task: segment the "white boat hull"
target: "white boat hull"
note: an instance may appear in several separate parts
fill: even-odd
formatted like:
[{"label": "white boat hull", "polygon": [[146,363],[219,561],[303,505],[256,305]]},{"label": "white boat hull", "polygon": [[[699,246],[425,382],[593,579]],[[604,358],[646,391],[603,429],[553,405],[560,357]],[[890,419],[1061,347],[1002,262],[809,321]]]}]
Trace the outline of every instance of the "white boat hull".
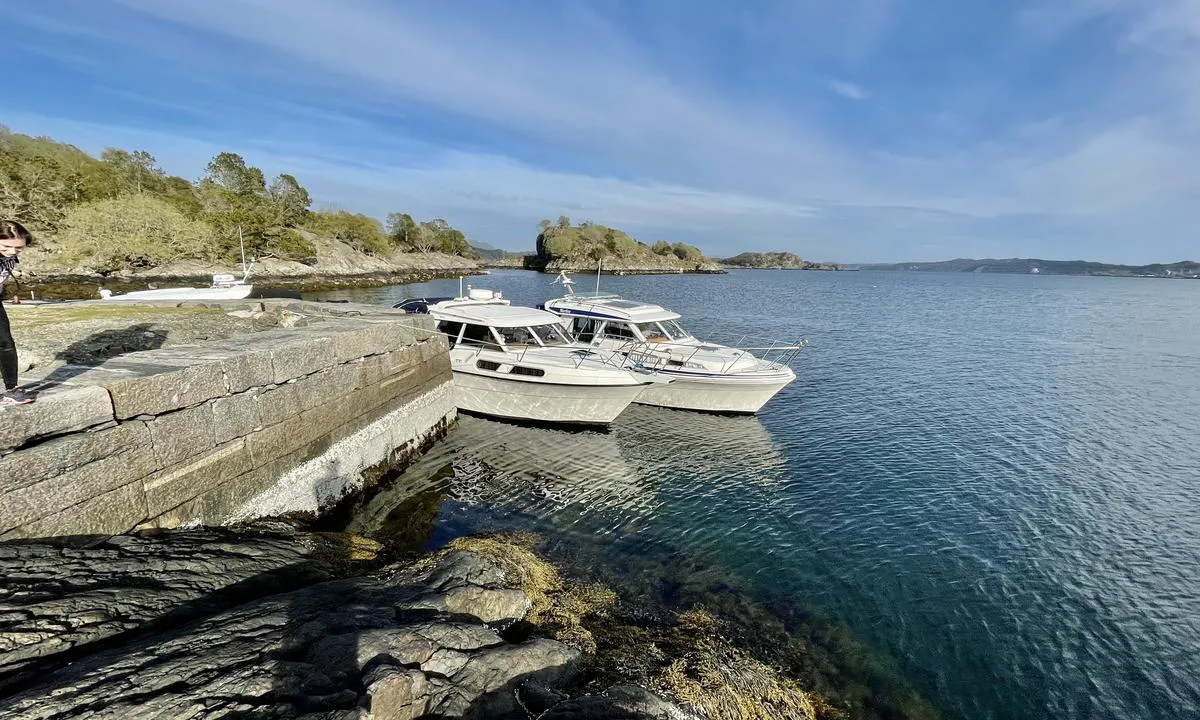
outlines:
[{"label": "white boat hull", "polygon": [[639,384],[614,385],[572,385],[543,383],[486,376],[474,373],[455,370],[453,374],[456,403],[460,410],[507,419],[551,423],[610,424],[647,386]]},{"label": "white boat hull", "polygon": [[674,379],[671,383],[647,386],[634,401],[639,404],[688,410],[719,413],[755,414],[774,396],[795,379],[794,373],[785,367],[784,371],[766,374],[694,376],[672,373],[662,373]]},{"label": "white boat hull", "polygon": [[103,298],[110,301],[185,300],[234,300],[243,299],[249,296],[253,289],[253,285],[239,285],[224,287],[202,288],[172,288],[138,291],[121,294],[116,294]]}]

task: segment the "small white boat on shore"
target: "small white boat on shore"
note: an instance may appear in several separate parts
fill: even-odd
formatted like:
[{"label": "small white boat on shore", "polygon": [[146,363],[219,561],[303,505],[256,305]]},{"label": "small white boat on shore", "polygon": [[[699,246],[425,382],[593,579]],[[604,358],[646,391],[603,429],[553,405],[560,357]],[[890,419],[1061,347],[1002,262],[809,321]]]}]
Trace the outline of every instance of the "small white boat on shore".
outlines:
[{"label": "small white boat on shore", "polygon": [[187,300],[204,301],[245,299],[250,296],[254,286],[246,282],[250,274],[250,268],[256,261],[252,258],[248,265],[246,261],[244,241],[239,227],[239,243],[242,259],[242,278],[238,281],[233,274],[213,273],[211,285],[206,288],[184,287],[153,289],[116,294],[105,288],[100,288],[99,293],[102,300],[116,301]]},{"label": "small white boat on shore", "polygon": [[625,357],[629,365],[671,378],[673,383],[647,388],[635,401],[640,404],[717,413],[754,414],[796,377],[789,364],[805,343],[773,343],[757,347],[733,347],[698,339],[684,328],[679,314],[654,304],[624,299],[617,295],[596,293],[592,295],[574,294],[573,281],[563,273],[558,279],[566,288],[566,296],[545,302],[543,308],[559,317],[574,340],[599,349],[611,350]]},{"label": "small white boat on shore", "polygon": [[243,281],[237,281],[233,274],[213,274],[212,286],[205,288],[185,287],[142,290],[119,294],[115,294],[103,287],[100,291],[101,299],[111,301],[183,300],[233,300],[244,299],[250,295],[254,286]]},{"label": "small white boat on shore", "polygon": [[412,298],[392,306],[410,312],[427,313],[438,321],[438,330],[448,337],[457,406],[464,411],[514,420],[551,423],[609,424],[646,388],[668,383],[669,379],[627,367],[621,358],[606,350],[579,345],[566,334],[556,315],[532,308],[513,306],[494,291],[471,288],[464,298]]}]

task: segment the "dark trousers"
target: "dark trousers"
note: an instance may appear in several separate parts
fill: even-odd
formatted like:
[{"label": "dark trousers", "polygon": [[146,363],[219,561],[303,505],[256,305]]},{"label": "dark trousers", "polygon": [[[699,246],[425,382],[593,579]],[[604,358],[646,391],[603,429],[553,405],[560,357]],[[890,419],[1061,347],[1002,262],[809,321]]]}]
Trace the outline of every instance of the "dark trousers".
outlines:
[{"label": "dark trousers", "polygon": [[8,318],[2,301],[0,301],[0,372],[5,390],[10,389],[16,386],[18,373],[17,353]]}]

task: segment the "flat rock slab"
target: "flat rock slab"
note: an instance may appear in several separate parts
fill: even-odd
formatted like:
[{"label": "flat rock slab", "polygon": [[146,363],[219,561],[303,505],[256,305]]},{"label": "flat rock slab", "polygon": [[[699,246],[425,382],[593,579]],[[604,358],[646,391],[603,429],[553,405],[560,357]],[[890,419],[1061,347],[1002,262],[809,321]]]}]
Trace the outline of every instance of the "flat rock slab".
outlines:
[{"label": "flat rock slab", "polygon": [[[200,530],[113,539],[95,548],[68,550],[43,544],[0,544],[0,573],[6,579],[0,601],[0,666],[9,674],[8,697],[0,687],[0,720],[48,720],[67,717],[138,718],[251,716],[263,718],[321,717],[396,718],[439,717],[525,717],[514,692],[523,682],[551,686],[570,680],[580,655],[557,641],[536,638],[513,644],[482,622],[463,598],[479,599],[479,611],[503,624],[519,620],[529,603],[514,603],[501,573],[486,559],[468,552],[448,553],[435,561],[388,567],[364,577],[331,580],[283,593],[297,577],[331,572],[318,558],[321,544],[313,535],[273,532],[240,537],[219,531]],[[437,601],[437,593],[455,593],[455,601]]]},{"label": "flat rock slab", "polygon": [[192,619],[230,606],[238,602],[335,578],[337,552],[331,541],[320,536],[301,534],[282,526],[275,530],[234,531],[215,528],[179,531],[166,535],[117,536],[87,549],[39,542],[0,543],[0,691],[31,681],[34,671],[70,661],[91,646],[99,647],[118,637]]}]

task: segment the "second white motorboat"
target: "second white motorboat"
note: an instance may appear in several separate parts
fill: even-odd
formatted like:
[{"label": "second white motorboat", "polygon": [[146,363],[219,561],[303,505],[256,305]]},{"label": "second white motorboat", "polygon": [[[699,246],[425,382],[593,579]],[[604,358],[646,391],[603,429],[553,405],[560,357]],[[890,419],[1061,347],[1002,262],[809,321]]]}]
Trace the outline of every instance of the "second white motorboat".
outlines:
[{"label": "second white motorboat", "polygon": [[571,279],[561,272],[558,280],[567,290],[566,296],[545,302],[542,307],[558,316],[574,339],[596,348],[614,351],[625,357],[631,366],[655,372],[673,379],[672,383],[647,389],[635,401],[640,404],[717,413],[754,414],[797,377],[789,365],[805,343],[774,343],[760,347],[732,347],[697,339],[681,325],[679,314],[654,304],[629,300],[610,294],[583,295],[574,293]]},{"label": "second white motorboat", "polygon": [[670,379],[624,366],[624,359],[608,351],[575,343],[565,332],[556,315],[532,308],[513,306],[497,292],[477,288],[458,298],[414,298],[392,306],[410,312],[428,313],[438,321],[438,330],[449,339],[456,403],[461,410],[505,419],[548,423],[609,424],[646,388],[666,384]]}]

